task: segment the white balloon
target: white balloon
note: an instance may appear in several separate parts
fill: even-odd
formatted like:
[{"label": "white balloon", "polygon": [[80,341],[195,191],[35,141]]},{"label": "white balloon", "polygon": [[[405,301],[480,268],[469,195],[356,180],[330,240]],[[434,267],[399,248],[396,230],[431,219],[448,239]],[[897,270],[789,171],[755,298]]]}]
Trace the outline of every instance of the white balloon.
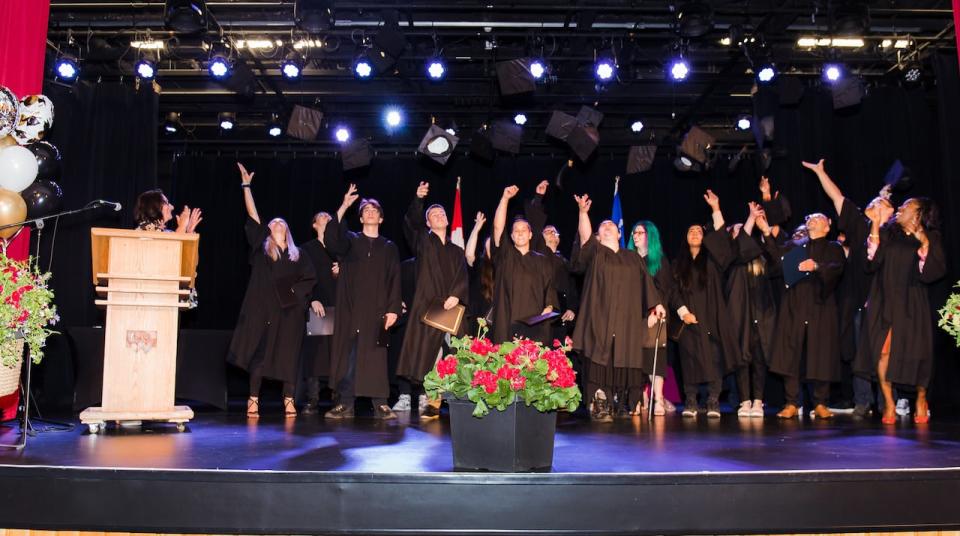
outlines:
[{"label": "white balloon", "polygon": [[12,146],[0,151],[0,187],[16,192],[21,192],[33,183],[38,173],[38,163],[33,153],[24,147],[20,146]]}]

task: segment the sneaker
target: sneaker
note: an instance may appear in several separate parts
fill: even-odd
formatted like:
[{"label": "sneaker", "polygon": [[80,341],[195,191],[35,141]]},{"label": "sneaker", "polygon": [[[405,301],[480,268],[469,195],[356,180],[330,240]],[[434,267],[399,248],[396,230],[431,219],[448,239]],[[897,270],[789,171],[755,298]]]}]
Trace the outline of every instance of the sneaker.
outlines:
[{"label": "sneaker", "polygon": [[721,415],[720,410],[719,402],[716,400],[708,400],[707,405],[707,410],[706,414],[708,418],[720,418]]},{"label": "sneaker", "polygon": [[395,412],[407,412],[411,410],[411,396],[408,394],[401,394],[392,409]]},{"label": "sneaker", "polygon": [[755,418],[763,418],[765,414],[764,411],[764,404],[762,400],[754,400],[752,406],[751,412],[750,413],[750,417]]},{"label": "sneaker", "polygon": [[896,409],[896,414],[900,416],[906,416],[911,414],[909,399],[902,398],[897,400]]},{"label": "sneaker", "polygon": [[428,404],[420,412],[420,420],[429,420],[436,419],[440,417],[440,412],[439,407]]},{"label": "sneaker", "polygon": [[605,422],[603,423],[613,422],[613,418],[610,412],[609,403],[603,390],[599,389],[595,392],[593,401],[591,405],[591,420],[595,422]]},{"label": "sneaker", "polygon": [[873,411],[870,405],[861,404],[855,406],[852,412],[852,415],[854,418],[863,419],[871,417],[873,415]]},{"label": "sneaker", "polygon": [[686,418],[696,418],[698,414],[699,410],[696,400],[690,399],[686,401],[683,409],[682,416]]},{"label": "sneaker", "polygon": [[422,415],[425,411],[427,406],[429,406],[429,400],[425,394],[421,394],[418,398],[418,412]]},{"label": "sneaker", "polygon": [[741,401],[739,408],[737,412],[737,416],[742,418],[747,417],[751,417],[753,403],[749,400]]},{"label": "sneaker", "polygon": [[374,408],[374,418],[380,420],[390,420],[397,419],[397,415],[391,410],[390,406],[386,404],[382,404]]},{"label": "sneaker", "polygon": [[354,418],[354,410],[352,407],[348,408],[342,404],[337,404],[335,407],[328,411],[324,414],[324,418],[329,419],[343,419]]},{"label": "sneaker", "polygon": [[314,400],[309,400],[303,407],[301,410],[301,415],[314,415],[319,412],[318,405],[318,401]]}]

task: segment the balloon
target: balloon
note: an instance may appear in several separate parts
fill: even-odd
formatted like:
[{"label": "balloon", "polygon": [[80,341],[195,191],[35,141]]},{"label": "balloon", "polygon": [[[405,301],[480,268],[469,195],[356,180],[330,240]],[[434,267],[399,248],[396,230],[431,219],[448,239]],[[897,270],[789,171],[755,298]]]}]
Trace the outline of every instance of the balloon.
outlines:
[{"label": "balloon", "polygon": [[14,146],[0,150],[0,187],[16,192],[22,191],[33,182],[37,175],[38,165],[36,157],[26,147]]},{"label": "balloon", "polygon": [[[4,189],[0,189],[0,226],[21,222],[26,219],[27,209],[26,203],[18,193]],[[0,238],[8,239],[16,234],[22,226],[17,226],[0,230]]]},{"label": "balloon", "polygon": [[55,182],[50,180],[38,179],[20,194],[27,206],[27,217],[31,219],[46,216],[56,212],[61,208],[63,195],[61,187]]},{"label": "balloon", "polygon": [[20,103],[20,118],[12,133],[18,142],[22,145],[34,143],[42,139],[53,125],[54,114],[53,105],[48,97],[41,95],[33,95],[24,98]]},{"label": "balloon", "polygon": [[11,135],[0,137],[0,152],[4,148],[17,145],[16,139]]},{"label": "balloon", "polygon": [[37,179],[41,179],[52,180],[58,177],[60,171],[61,157],[58,149],[53,145],[45,140],[25,146],[34,154],[38,164],[38,170]]},{"label": "balloon", "polygon": [[17,125],[20,115],[20,104],[17,100],[16,95],[10,90],[4,86],[0,86],[0,138],[9,135]]}]

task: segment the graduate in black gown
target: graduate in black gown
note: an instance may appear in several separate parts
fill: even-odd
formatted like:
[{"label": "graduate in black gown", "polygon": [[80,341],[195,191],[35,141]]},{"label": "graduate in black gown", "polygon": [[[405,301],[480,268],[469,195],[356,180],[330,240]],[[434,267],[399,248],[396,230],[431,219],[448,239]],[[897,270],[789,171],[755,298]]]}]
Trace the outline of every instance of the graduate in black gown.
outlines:
[{"label": "graduate in black gown", "polygon": [[[469,292],[467,268],[463,249],[450,241],[448,220],[444,208],[440,205],[432,205],[424,211],[423,200],[429,193],[429,183],[421,182],[404,219],[404,231],[408,244],[416,257],[415,272],[416,276],[415,293],[410,307],[409,318],[397,368],[397,375],[407,380],[410,390],[406,394],[411,397],[422,392],[423,378],[434,366],[443,344],[445,332],[425,324],[421,319],[428,310],[437,303],[442,303],[444,310],[449,310],[461,304],[467,306]],[[440,416],[436,405],[428,405],[421,413],[421,418],[434,418]]]},{"label": "graduate in black gown", "polygon": [[[316,281],[310,299],[310,307],[317,316],[324,317],[335,312],[336,280],[339,268],[336,258],[326,247],[324,241],[325,225],[334,218],[327,212],[319,212],[313,217],[312,225],[317,237],[305,243],[300,248],[312,262],[316,273]],[[316,414],[320,389],[320,379],[329,376],[332,336],[305,336],[302,351],[302,372],[305,382],[307,402],[302,411],[304,415]]]},{"label": "graduate in black gown", "polygon": [[712,210],[712,228],[707,233],[701,225],[689,226],[684,247],[674,262],[673,271],[675,280],[672,309],[683,323],[675,335],[677,339],[684,385],[685,406],[683,412],[684,417],[695,418],[700,411],[697,399],[699,384],[707,384],[706,415],[710,418],[720,418],[719,398],[724,375],[734,370],[740,361],[740,352],[724,295],[724,273],[734,258],[731,236],[724,230],[724,221],[717,196],[709,189],[703,197]]},{"label": "graduate in black gown", "polygon": [[[803,162],[804,166],[815,173],[824,191],[832,201],[837,215],[836,229],[844,235],[844,249],[847,256],[847,264],[837,288],[837,296],[839,301],[841,356],[848,369],[855,369],[854,360],[860,343],[863,339],[860,334],[872,277],[866,267],[866,250],[871,218],[885,223],[894,215],[894,206],[885,196],[876,196],[863,210],[844,195],[825,170],[824,159],[816,163]],[[861,418],[869,416],[874,402],[874,392],[871,380],[875,374],[875,366],[867,373],[852,371],[851,381],[854,400],[854,416]]]},{"label": "graduate in black gown", "polygon": [[344,218],[346,211],[358,198],[355,185],[351,185],[338,212],[338,220],[331,220],[324,231],[327,248],[339,258],[340,272],[337,282],[335,320],[329,385],[339,396],[339,403],[325,414],[326,419],[354,418],[354,399],[359,396],[371,397],[373,404],[375,418],[395,420],[396,416],[386,402],[389,392],[387,349],[377,343],[389,337],[384,332],[396,323],[401,312],[400,264],[398,250],[394,243],[379,234],[379,227],[383,220],[383,209],[375,199],[362,199],[359,209],[362,232],[356,233],[348,230]]},{"label": "graduate in black gown", "polygon": [[[481,212],[477,212],[474,225],[466,241],[464,253],[468,268],[469,284],[469,294],[467,332],[471,334],[477,334],[479,318],[485,318],[489,321],[492,316],[492,304],[495,280],[490,246],[491,240],[489,236],[481,240],[480,233],[486,221],[485,215]],[[476,252],[480,247],[480,253]]]},{"label": "graduate in black gown", "polygon": [[525,215],[533,230],[533,249],[547,257],[553,270],[553,276],[552,283],[557,294],[560,307],[559,311],[563,311],[559,321],[553,323],[553,337],[563,340],[567,330],[566,324],[574,322],[579,305],[579,294],[576,282],[571,273],[570,261],[559,251],[560,235],[558,230],[555,226],[546,224],[548,218],[544,206],[544,198],[550,183],[543,179],[536,188],[535,195],[525,203]]},{"label": "graduate in black gown", "polygon": [[896,419],[892,387],[893,383],[916,386],[917,392],[914,419],[917,424],[929,422],[929,408],[926,395],[933,368],[933,329],[928,292],[928,287],[946,274],[946,261],[940,234],[937,207],[927,198],[910,198],[897,209],[894,219],[882,225],[879,218],[872,220],[866,255],[868,269],[875,274],[871,287],[864,331],[866,340],[861,346],[857,361],[858,368],[862,373],[874,365],[884,398],[883,423],[892,425]]},{"label": "graduate in black gown", "polygon": [[666,316],[666,310],[642,259],[633,251],[620,247],[620,233],[616,224],[609,220],[603,221],[594,235],[589,217],[589,210],[592,203],[587,195],[575,196],[579,209],[578,239],[581,245],[573,261],[573,270],[585,273],[581,316],[574,329],[574,346],[588,361],[587,384],[590,397],[591,419],[602,422],[612,422],[610,402],[615,391],[625,395],[633,391],[635,397],[641,392],[643,385],[644,371],[644,344],[647,337],[647,329]]},{"label": "graduate in black gown", "polygon": [[784,247],[778,248],[765,239],[771,259],[779,263],[782,256],[797,247],[805,247],[807,258],[796,267],[782,266],[783,271],[795,269],[808,274],[785,291],[778,313],[773,350],[770,363],[770,371],[784,377],[785,407],[776,415],[784,420],[799,417],[801,381],[805,379],[811,386],[815,418],[828,419],[834,415],[827,407],[830,391],[830,383],[839,381],[841,370],[839,336],[839,315],[835,290],[844,269],[845,258],[842,246],[827,239],[832,222],[824,214],[814,213],[806,217],[807,237],[789,241]]},{"label": "graduate in black gown", "polygon": [[250,389],[247,410],[248,417],[259,416],[259,393],[263,377],[283,381],[284,412],[288,416],[295,416],[294,393],[299,370],[299,354],[305,327],[304,317],[308,301],[314,285],[315,275],[312,263],[295,245],[287,224],[282,218],[275,218],[263,226],[250,189],[254,173],[250,173],[239,163],[247,217],[245,231],[250,248],[251,274],[228,353],[228,362],[248,371],[250,376]]},{"label": "graduate in black gown", "polygon": [[559,306],[555,290],[552,285],[553,271],[548,258],[532,249],[533,235],[531,225],[527,220],[519,218],[514,221],[509,234],[504,233],[509,202],[520,190],[515,186],[508,186],[504,191],[495,214],[491,247],[495,270],[495,279],[491,336],[495,345],[518,337],[524,337],[548,344],[550,340],[549,322],[541,322],[532,326],[525,324],[523,320],[551,312]]}]

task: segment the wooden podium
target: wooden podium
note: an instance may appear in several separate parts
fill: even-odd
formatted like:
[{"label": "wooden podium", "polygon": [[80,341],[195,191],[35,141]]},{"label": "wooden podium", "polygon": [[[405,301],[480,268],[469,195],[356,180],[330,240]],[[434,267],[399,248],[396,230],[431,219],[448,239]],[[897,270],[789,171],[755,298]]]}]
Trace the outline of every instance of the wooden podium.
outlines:
[{"label": "wooden podium", "polygon": [[194,283],[198,258],[199,235],[177,233],[95,228],[91,229],[93,278],[97,293],[107,298],[94,301],[97,305],[106,307],[102,407],[91,407],[80,413],[80,420],[95,434],[108,422],[139,421],[150,420],[176,423],[180,432],[194,415],[188,406],[174,406],[179,311],[189,306],[180,299],[189,295]]}]

